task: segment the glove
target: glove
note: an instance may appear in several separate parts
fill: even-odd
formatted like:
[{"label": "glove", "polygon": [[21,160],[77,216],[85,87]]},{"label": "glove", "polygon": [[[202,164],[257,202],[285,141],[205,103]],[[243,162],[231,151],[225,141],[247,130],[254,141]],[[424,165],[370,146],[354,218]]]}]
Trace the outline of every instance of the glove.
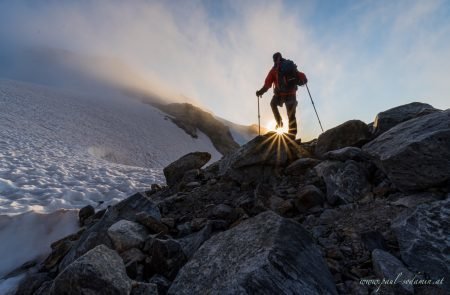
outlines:
[{"label": "glove", "polygon": [[257,97],[261,97],[264,93],[265,91],[262,89],[256,91],[256,95]]}]

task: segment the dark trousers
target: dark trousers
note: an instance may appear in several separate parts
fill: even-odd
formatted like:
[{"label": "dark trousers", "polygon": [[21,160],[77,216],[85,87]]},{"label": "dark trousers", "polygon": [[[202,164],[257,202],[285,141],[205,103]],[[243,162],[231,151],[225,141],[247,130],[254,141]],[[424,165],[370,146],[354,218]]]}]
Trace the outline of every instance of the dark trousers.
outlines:
[{"label": "dark trousers", "polygon": [[286,105],[287,113],[289,121],[289,129],[288,133],[296,136],[297,132],[296,109],[297,105],[296,95],[282,96],[274,95],[270,103],[277,124],[279,124],[282,120],[279,112],[278,107],[282,107],[283,103]]}]

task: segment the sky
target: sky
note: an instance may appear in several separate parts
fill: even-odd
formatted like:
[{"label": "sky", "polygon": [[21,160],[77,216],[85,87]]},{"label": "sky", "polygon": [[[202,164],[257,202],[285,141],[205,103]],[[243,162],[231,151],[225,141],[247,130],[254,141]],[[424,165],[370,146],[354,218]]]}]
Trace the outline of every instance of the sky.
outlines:
[{"label": "sky", "polygon": [[[265,78],[272,65],[272,53],[281,52],[285,58],[293,60],[308,77],[308,86],[325,130],[352,119],[359,119],[367,123],[372,122],[378,112],[403,104],[415,101],[425,102],[443,110],[450,107],[450,23],[450,1],[443,0],[352,1],[348,0],[282,1],[271,0],[227,1],[146,1],[142,0],[126,1],[26,1],[0,0],[0,65],[7,60],[14,64],[20,62],[4,52],[15,52],[20,48],[45,48],[66,50],[80,55],[100,57],[125,63],[133,73],[83,65],[85,70],[116,83],[130,83],[171,100],[191,101],[225,119],[242,124],[257,124],[257,102],[255,91],[262,87]],[[301,86],[297,93],[297,117],[300,128],[299,137],[310,139],[318,136],[321,131],[309,96],[305,88]],[[274,123],[269,104],[273,93],[270,89],[260,101],[262,125]],[[3,78],[9,77],[3,71]]]}]

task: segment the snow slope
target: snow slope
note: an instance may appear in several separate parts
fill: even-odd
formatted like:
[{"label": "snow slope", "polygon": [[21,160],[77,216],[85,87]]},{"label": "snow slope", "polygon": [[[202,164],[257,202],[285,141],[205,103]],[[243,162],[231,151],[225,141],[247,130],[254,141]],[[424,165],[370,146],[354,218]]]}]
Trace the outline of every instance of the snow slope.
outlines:
[{"label": "snow slope", "polygon": [[83,95],[22,82],[0,79],[0,269],[0,293],[4,293],[17,278],[1,280],[2,276],[23,263],[49,251],[51,242],[76,230],[76,211],[63,209],[77,209],[89,204],[99,208],[120,200],[138,191],[148,189],[152,183],[164,183],[162,168],[187,153],[194,151],[205,151],[212,154],[212,162],[221,157],[206,135],[199,133],[199,137],[194,139],[166,118],[165,114],[151,106],[117,94],[105,93],[104,97]]},{"label": "snow slope", "polygon": [[22,213],[31,210],[51,212],[57,209],[79,208],[88,204],[96,206],[100,202],[118,201],[136,191],[148,188],[151,184],[164,182],[161,168],[188,152],[197,151],[207,151],[213,155],[213,161],[221,157],[204,133],[197,139],[192,138],[170,121],[165,119],[165,114],[149,105],[119,96],[115,97],[87,97],[26,83],[4,80],[0,81],[0,214]]}]

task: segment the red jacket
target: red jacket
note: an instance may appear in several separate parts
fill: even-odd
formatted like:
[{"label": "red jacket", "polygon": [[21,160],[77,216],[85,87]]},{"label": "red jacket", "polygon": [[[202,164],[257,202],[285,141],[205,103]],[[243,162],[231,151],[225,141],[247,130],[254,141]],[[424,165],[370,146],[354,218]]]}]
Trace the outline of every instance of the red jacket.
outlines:
[{"label": "red jacket", "polygon": [[[288,92],[281,92],[278,90],[279,86],[278,81],[278,70],[277,66],[273,66],[271,70],[269,72],[265,80],[263,88],[265,93],[268,89],[270,89],[272,85],[276,86],[274,91],[277,95],[286,96],[291,95],[295,95],[295,94],[297,90],[297,86],[290,91]],[[304,73],[298,71],[297,73],[299,78],[301,81],[305,81],[306,77]]]}]

